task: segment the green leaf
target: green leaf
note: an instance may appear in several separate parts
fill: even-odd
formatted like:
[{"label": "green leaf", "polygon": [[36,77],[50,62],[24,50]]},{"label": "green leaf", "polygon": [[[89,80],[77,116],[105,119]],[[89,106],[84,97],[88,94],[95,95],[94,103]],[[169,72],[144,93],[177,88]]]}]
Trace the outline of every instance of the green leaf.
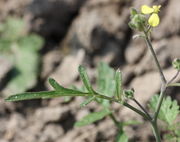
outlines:
[{"label": "green leaf", "polygon": [[[101,94],[103,94],[110,97],[114,96],[116,89],[115,77],[115,73],[114,69],[110,68],[106,63],[101,62],[98,66],[97,84],[97,91]],[[108,100],[100,99],[98,100],[105,106],[109,106],[109,102]]]},{"label": "green leaf", "polygon": [[[6,87],[6,92],[11,93],[19,93],[23,92],[27,89],[28,89],[32,88],[35,84],[37,80],[38,69],[39,65],[39,56],[37,53],[31,52],[30,52],[24,48],[21,48],[21,50],[19,46],[16,50],[16,54],[14,59],[15,65],[13,66],[15,66],[14,70],[11,75],[12,75],[12,78],[8,83]],[[16,74],[13,73],[16,72]]]},{"label": "green leaf", "polygon": [[4,100],[9,101],[19,101],[23,100],[38,99],[43,99],[52,98],[66,96],[72,96],[70,97],[77,96],[88,96],[89,94],[74,90],[70,89],[64,89],[66,90],[56,91],[51,91],[35,92],[30,92],[18,94],[10,96]]},{"label": "green leaf", "polygon": [[5,23],[0,26],[0,32],[1,36],[0,41],[0,50],[2,55],[7,55],[9,59],[11,59],[14,64],[14,68],[11,72],[9,78],[9,82],[7,82],[6,89],[2,92],[6,95],[12,93],[21,93],[27,90],[27,89],[31,89],[36,83],[37,81],[37,77],[40,59],[40,54],[39,56],[38,50],[41,49],[44,41],[41,37],[35,34],[28,34],[30,35],[25,34],[24,30],[26,25],[23,19],[10,17],[5,21]]},{"label": "green leaf", "polygon": [[3,38],[8,39],[12,41],[16,40],[23,35],[23,32],[25,28],[25,21],[24,23],[23,19],[11,17],[8,17],[4,24],[2,24],[2,26],[0,30],[1,34]]},{"label": "green leaf", "polygon": [[[53,78],[49,78],[49,82],[52,87],[57,91],[66,91],[67,89],[68,88],[65,88],[56,82]],[[70,89],[68,89],[68,90],[69,90]]]},{"label": "green leaf", "polygon": [[131,120],[122,122],[123,124],[121,125],[125,126],[132,125],[136,125],[143,124],[141,122],[134,120]]},{"label": "green leaf", "polygon": [[116,97],[120,100],[122,100],[123,89],[122,88],[122,75],[120,71],[121,70],[117,70],[115,74],[116,88]]},{"label": "green leaf", "polygon": [[168,139],[168,142],[177,142],[177,138],[172,134],[165,134],[163,137],[163,139],[167,141]]},{"label": "green leaf", "polygon": [[90,97],[82,103],[81,102],[80,107],[84,107],[90,103],[94,100],[95,100],[96,96],[91,96],[93,97]]},{"label": "green leaf", "polygon": [[[170,96],[166,97],[163,101],[158,117],[160,119],[166,122],[167,124],[172,125],[174,121],[177,117],[177,116],[179,113],[179,108],[178,104],[176,100],[172,101],[170,97],[168,97]],[[151,100],[149,105],[150,109],[153,109],[151,110],[155,111],[156,107],[159,97],[159,95],[154,95],[156,96],[153,96]]]},{"label": "green leaf", "polygon": [[[30,52],[27,52],[24,50],[17,49],[18,54],[16,58],[14,59],[15,61],[15,66],[14,70],[11,75],[12,75],[13,78],[9,81],[6,87],[6,91],[9,93],[17,93],[24,92],[27,88],[31,88],[36,82],[36,77],[38,72],[37,68],[39,64],[39,59],[38,55],[34,54]],[[14,72],[17,72],[15,75]]]},{"label": "green leaf", "polygon": [[79,69],[79,71],[82,82],[83,80],[84,85],[89,92],[94,93],[94,91],[91,84],[89,80],[89,78],[87,74],[86,69],[82,66],[80,64]]},{"label": "green leaf", "polygon": [[110,114],[112,112],[108,109],[103,109],[102,111],[96,112],[91,113],[82,118],[82,120],[76,122],[75,125],[77,127],[79,127],[91,124],[92,123],[102,119],[106,116]]},{"label": "green leaf", "polygon": [[21,48],[27,48],[25,49],[31,52],[33,51],[36,52],[42,48],[44,42],[43,38],[42,38],[39,36],[35,34],[31,34],[23,37],[18,40],[18,44],[20,47]]},{"label": "green leaf", "polygon": [[0,49],[1,53],[5,54],[3,53],[5,52],[9,52],[10,50],[10,48],[12,44],[9,40],[4,38],[0,38]]},{"label": "green leaf", "polygon": [[174,87],[172,86],[176,87],[180,87],[180,83],[172,83],[167,86],[171,87],[169,86]]},{"label": "green leaf", "polygon": [[128,142],[128,137],[124,131],[120,130],[118,133],[117,137],[115,142]]}]

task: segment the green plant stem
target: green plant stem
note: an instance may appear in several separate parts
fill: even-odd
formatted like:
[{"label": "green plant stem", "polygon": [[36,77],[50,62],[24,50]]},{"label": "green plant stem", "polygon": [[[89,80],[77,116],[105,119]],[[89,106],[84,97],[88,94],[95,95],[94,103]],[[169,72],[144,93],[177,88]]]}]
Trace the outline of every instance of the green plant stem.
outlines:
[{"label": "green plant stem", "polygon": [[180,86],[180,83],[171,83],[166,86],[171,87]]},{"label": "green plant stem", "polygon": [[153,118],[153,119],[154,120],[150,121],[152,126],[154,135],[156,139],[156,142],[161,142],[161,140],[159,132],[157,125],[157,120],[161,106],[165,95],[165,93],[167,86],[167,82],[162,70],[162,69],[160,65],[155,52],[153,48],[147,32],[144,32],[145,36],[145,39],[147,46],[150,50],[154,59],[160,75],[162,84],[161,89],[160,95],[156,108]]},{"label": "green plant stem", "polygon": [[96,93],[92,95],[96,95],[96,97],[104,99],[115,102],[121,104],[125,106],[133,111],[134,111],[138,114],[142,116],[144,118],[150,121],[151,121],[151,117],[150,119],[145,113],[138,109],[132,106],[126,102],[123,102],[123,103],[117,99],[113,98],[103,95],[100,94],[96,92]]},{"label": "green plant stem", "polygon": [[180,70],[177,70],[177,73],[173,76],[171,80],[170,81],[169,80],[167,84],[169,84],[173,82],[178,76],[180,72]]},{"label": "green plant stem", "polygon": [[127,107],[140,115],[144,118],[150,121],[151,121],[151,117],[150,119],[146,114],[139,110],[129,104],[125,102],[122,104]]},{"label": "green plant stem", "polygon": [[158,60],[155,52],[153,48],[150,40],[147,33],[145,32],[144,31],[145,37],[145,39],[147,46],[150,50],[154,59],[156,64],[158,68],[158,72],[159,71],[162,83],[166,84],[166,79],[164,75],[161,67]]},{"label": "green plant stem", "polygon": [[157,124],[157,121],[153,121],[155,122],[151,122],[152,127],[153,131],[156,141],[157,142],[161,142],[161,138],[160,135]]},{"label": "green plant stem", "polygon": [[150,40],[147,33],[145,32],[144,31],[145,35],[145,40],[147,45],[151,52],[156,64],[161,78],[162,84],[160,95],[156,108],[153,119],[156,121],[161,107],[163,101],[163,97],[164,98],[167,85],[166,86],[167,82],[166,79],[164,75],[161,67],[158,60],[154,50],[153,48]]},{"label": "green plant stem", "polygon": [[110,117],[116,126],[119,128],[119,123],[115,116],[114,116],[112,112],[111,114],[109,114]]},{"label": "green plant stem", "polygon": [[134,98],[132,100],[138,105],[149,118],[150,119],[152,119],[150,115],[142,105]]},{"label": "green plant stem", "polygon": [[160,95],[156,108],[153,119],[155,121],[157,121],[158,115],[163,101],[165,94],[166,89],[166,85],[162,85]]}]

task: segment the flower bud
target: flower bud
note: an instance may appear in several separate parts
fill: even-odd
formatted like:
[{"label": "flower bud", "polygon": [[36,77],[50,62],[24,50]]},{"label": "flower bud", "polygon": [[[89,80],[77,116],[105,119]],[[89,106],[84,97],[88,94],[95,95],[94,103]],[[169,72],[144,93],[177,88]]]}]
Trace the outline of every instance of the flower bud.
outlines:
[{"label": "flower bud", "polygon": [[177,58],[173,60],[172,64],[175,69],[180,70],[180,59],[177,59]]},{"label": "flower bud", "polygon": [[130,89],[128,90],[124,90],[124,92],[123,93],[126,98],[130,99],[134,98],[134,89]]},{"label": "flower bud", "polygon": [[147,21],[146,17],[144,15],[137,12],[135,8],[134,10],[132,7],[131,12],[131,16],[130,17],[131,19],[129,23],[128,22],[129,27],[135,30],[142,31],[143,31]]}]

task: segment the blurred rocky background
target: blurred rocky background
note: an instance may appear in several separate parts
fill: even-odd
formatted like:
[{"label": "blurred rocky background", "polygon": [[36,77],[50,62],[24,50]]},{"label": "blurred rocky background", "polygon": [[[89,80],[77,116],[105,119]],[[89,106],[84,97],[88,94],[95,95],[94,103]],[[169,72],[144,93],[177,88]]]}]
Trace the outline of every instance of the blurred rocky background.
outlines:
[{"label": "blurred rocky background", "polygon": [[[155,4],[161,4],[162,6],[160,14],[161,22],[159,26],[153,30],[152,35],[153,45],[161,65],[167,78],[171,78],[176,72],[171,65],[171,61],[175,58],[180,58],[180,0],[0,0],[0,23],[2,23],[9,17],[18,17],[23,19],[27,25],[25,31],[28,33],[35,33],[43,38],[44,42],[43,46],[39,48],[38,55],[40,56],[37,76],[35,80],[27,87],[25,91],[41,91],[51,89],[47,82],[48,77],[53,77],[61,84],[67,87],[73,85],[80,86],[80,81],[78,75],[78,67],[81,63],[86,66],[91,79],[94,79],[96,72],[96,68],[99,62],[105,62],[115,69],[120,68],[123,73],[124,85],[127,89],[133,87],[136,91],[136,98],[146,107],[148,102],[152,95],[159,92],[160,84],[160,79],[154,62],[143,40],[139,39],[132,40],[132,36],[137,34],[128,27],[130,7],[134,7],[139,9],[142,4],[152,5]],[[79,128],[73,128],[74,122],[87,114],[98,109],[97,104],[93,103],[81,109],[79,105],[83,100],[83,98],[74,98],[67,103],[61,98],[46,100],[37,100],[12,103],[4,102],[3,97],[8,96],[7,85],[10,77],[9,74],[13,67],[12,62],[6,59],[3,53],[0,56],[0,88],[1,92],[0,107],[0,142],[96,142],[113,142],[116,134],[116,128],[109,118],[107,118],[95,124]],[[113,106],[117,113],[119,120],[136,120],[144,122],[140,125],[126,128],[126,131],[132,142],[154,142],[150,126],[146,121],[129,110],[114,104]],[[180,89],[175,88],[167,91],[173,99],[180,101]],[[26,63],[31,67],[30,61]]]}]

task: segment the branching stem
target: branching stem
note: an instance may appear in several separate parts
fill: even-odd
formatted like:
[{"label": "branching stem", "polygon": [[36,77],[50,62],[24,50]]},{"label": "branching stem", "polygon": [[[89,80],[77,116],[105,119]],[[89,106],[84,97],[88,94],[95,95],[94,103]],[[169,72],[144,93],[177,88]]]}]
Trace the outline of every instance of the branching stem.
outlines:
[{"label": "branching stem", "polygon": [[123,103],[117,99],[115,98],[110,97],[103,95],[100,94],[96,92],[96,93],[92,95],[96,95],[96,97],[104,99],[118,103],[123,105],[128,108],[132,110],[143,117],[144,118],[150,121],[151,121],[151,117],[150,119],[149,116],[140,110],[134,107],[126,102],[123,102]]},{"label": "branching stem", "polygon": [[178,76],[180,72],[180,70],[177,70],[176,74],[174,75],[170,81],[169,80],[167,84],[169,84],[173,82]]},{"label": "branching stem", "polygon": [[147,32],[144,32],[145,36],[145,39],[147,46],[150,50],[154,59],[160,75],[162,84],[161,87],[160,97],[159,97],[158,101],[154,114],[153,118],[151,122],[153,129],[154,135],[156,139],[156,142],[161,142],[161,140],[159,132],[157,125],[157,120],[161,106],[165,95],[165,93],[167,86],[167,82],[162,70],[161,66],[160,65],[155,52],[153,48]]},{"label": "branching stem", "polygon": [[132,100],[138,105],[149,118],[149,119],[153,119],[152,118],[150,115],[142,105],[134,98]]}]

